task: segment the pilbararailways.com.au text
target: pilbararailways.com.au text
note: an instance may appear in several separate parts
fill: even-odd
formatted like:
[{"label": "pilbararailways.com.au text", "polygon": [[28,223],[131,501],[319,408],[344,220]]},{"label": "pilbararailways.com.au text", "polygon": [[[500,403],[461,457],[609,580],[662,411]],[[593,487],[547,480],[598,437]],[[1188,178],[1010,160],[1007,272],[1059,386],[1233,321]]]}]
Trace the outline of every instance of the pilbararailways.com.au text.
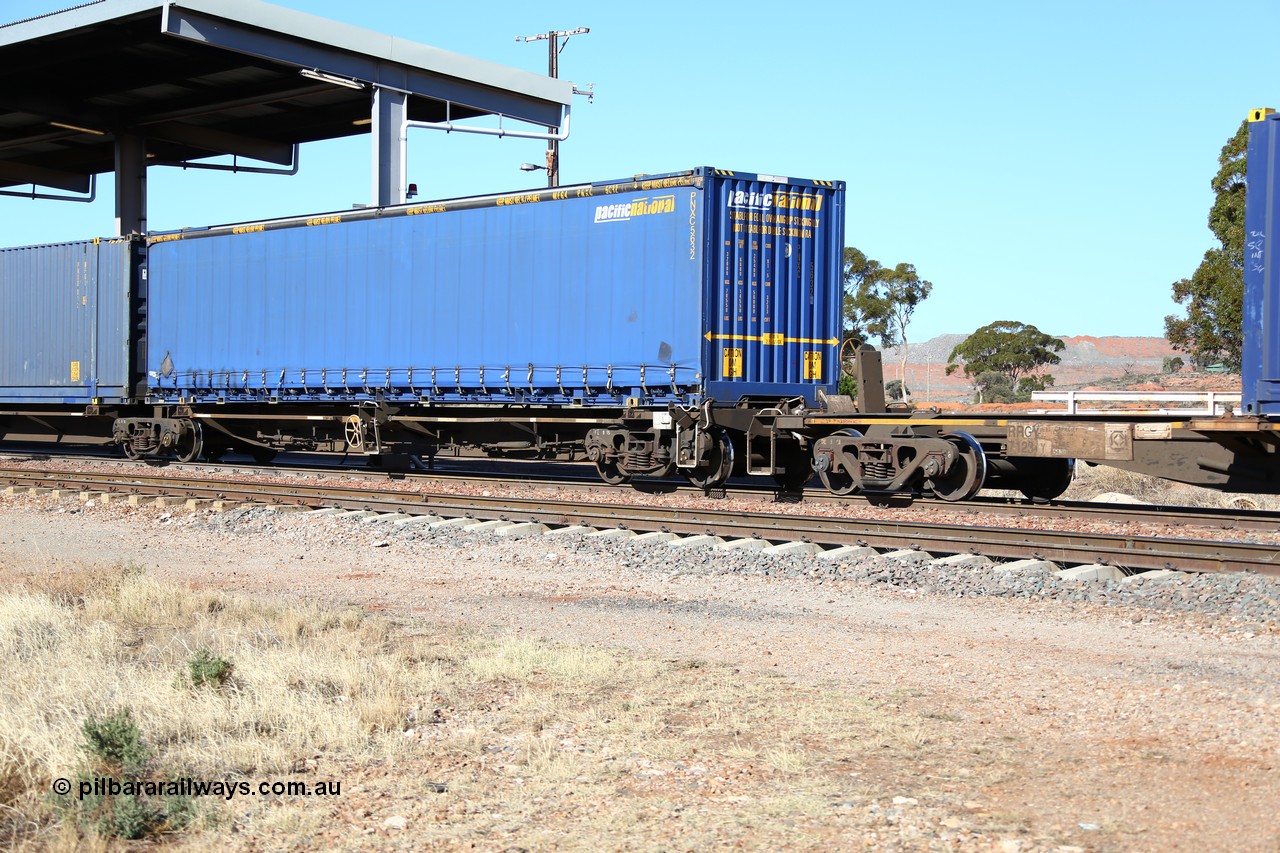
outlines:
[{"label": "pilbararailways.com.au text", "polygon": [[55,779],[51,787],[55,794],[68,795],[74,792],[80,801],[88,797],[124,796],[157,796],[218,797],[229,801],[237,796],[341,796],[341,780],[322,780],[311,782],[292,780],[265,781],[257,783],[247,781],[195,779],[188,777],[166,780],[149,780],[133,778],[94,777],[77,779],[76,783],[64,778]]}]

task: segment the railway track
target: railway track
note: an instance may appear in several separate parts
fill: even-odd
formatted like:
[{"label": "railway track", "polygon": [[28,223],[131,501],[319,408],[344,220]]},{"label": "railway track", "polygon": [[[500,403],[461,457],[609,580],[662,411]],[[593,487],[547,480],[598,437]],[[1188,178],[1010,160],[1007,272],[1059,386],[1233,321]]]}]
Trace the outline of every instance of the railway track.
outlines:
[{"label": "railway track", "polygon": [[[600,482],[592,466],[576,463],[500,462],[461,467],[451,460],[454,467],[393,473],[376,468],[283,460],[268,467],[249,462],[173,463],[155,470],[241,477],[278,476],[282,474],[349,479],[358,482],[383,483],[393,480],[431,484],[517,483],[568,489],[584,496],[604,496],[613,500],[629,491],[647,495],[707,495],[706,491],[681,480],[638,481],[633,487],[619,487]],[[1118,504],[1078,501],[1035,502],[1022,497],[981,496],[959,505],[933,498],[917,498],[908,505],[919,512],[965,510],[1014,519],[1062,519],[1112,523],[1152,524],[1206,528],[1212,530],[1247,530],[1274,531],[1280,528],[1280,511],[1142,504]],[[730,500],[739,498],[811,505],[857,505],[868,498],[835,496],[820,488],[807,488],[799,493],[786,493],[768,485],[734,480],[710,496]],[[7,458],[33,460],[90,458],[95,462],[136,470],[139,463],[113,456],[55,455],[41,454],[0,454],[0,464]],[[586,468],[588,473],[574,473],[573,468]]]},{"label": "railway track", "polygon": [[1249,572],[1280,576],[1280,547],[1271,544],[936,523],[921,521],[822,517],[811,515],[600,503],[583,500],[558,500],[413,492],[369,486],[342,486],[260,482],[243,479],[11,469],[0,469],[0,483],[14,490],[30,489],[98,493],[125,493],[142,496],[318,508],[326,507],[408,515],[564,526],[579,525],[772,542],[802,541],[825,547],[860,546],[889,550],[913,550],[931,555],[976,554],[1003,559],[1038,558],[1062,565],[1107,564],[1132,572],[1163,569],[1199,572]]}]

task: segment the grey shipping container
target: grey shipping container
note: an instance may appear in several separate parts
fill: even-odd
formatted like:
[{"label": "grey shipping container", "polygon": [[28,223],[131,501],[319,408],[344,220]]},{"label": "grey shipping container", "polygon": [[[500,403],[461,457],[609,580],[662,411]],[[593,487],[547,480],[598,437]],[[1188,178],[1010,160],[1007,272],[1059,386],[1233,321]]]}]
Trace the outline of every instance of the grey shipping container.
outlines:
[{"label": "grey shipping container", "polygon": [[0,404],[86,404],[117,402],[126,396],[129,382],[129,325],[131,242],[119,239],[0,249]]}]

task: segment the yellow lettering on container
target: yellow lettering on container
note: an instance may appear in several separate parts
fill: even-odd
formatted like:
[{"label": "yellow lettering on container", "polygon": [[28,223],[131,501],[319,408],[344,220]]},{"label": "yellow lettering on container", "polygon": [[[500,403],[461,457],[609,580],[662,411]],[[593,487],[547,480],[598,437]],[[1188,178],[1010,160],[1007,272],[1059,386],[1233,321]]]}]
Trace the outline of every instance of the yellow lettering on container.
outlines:
[{"label": "yellow lettering on container", "polygon": [[743,376],[743,352],[742,348],[723,348],[723,378],[739,378]]},{"label": "yellow lettering on container", "polygon": [[821,381],[823,372],[822,365],[822,351],[807,351],[803,353],[804,361],[803,378],[806,380],[816,380]]}]

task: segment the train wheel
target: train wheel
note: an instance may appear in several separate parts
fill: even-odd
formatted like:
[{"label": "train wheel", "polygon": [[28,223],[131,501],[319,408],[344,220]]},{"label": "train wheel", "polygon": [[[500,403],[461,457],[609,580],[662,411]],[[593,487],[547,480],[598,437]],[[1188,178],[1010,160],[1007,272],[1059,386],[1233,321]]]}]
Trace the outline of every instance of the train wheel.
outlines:
[{"label": "train wheel", "polygon": [[121,446],[122,451],[126,458],[132,461],[137,461],[141,459],[141,455],[133,445],[132,440],[128,441],[125,441]]},{"label": "train wheel", "polygon": [[[859,492],[862,486],[861,482],[852,473],[847,470],[836,471],[829,468],[825,470],[819,470],[819,478],[824,487],[831,493],[838,496],[847,496]],[[852,428],[845,428],[833,434],[857,438],[862,437],[862,432]]]},{"label": "train wheel", "polygon": [[263,465],[267,465],[274,461],[278,454],[277,450],[269,448],[251,447],[246,450],[256,464]]},{"label": "train wheel", "polygon": [[224,442],[215,442],[206,440],[205,444],[204,453],[204,458],[210,462],[217,462],[222,459],[229,449],[228,445]]},{"label": "train wheel", "polygon": [[691,483],[699,488],[708,489],[720,487],[727,481],[733,472],[735,460],[735,453],[732,440],[728,433],[718,428],[712,434],[714,446],[710,453],[706,464],[688,471],[687,476]]},{"label": "train wheel", "polygon": [[943,436],[955,445],[960,454],[948,474],[930,479],[931,488],[935,496],[945,501],[963,501],[975,496],[985,483],[987,471],[986,457],[978,441],[967,433],[957,433]]},{"label": "train wheel", "polygon": [[596,463],[598,473],[602,480],[608,484],[613,485],[623,485],[631,482],[631,475],[623,471],[616,462],[611,462],[603,459]]},{"label": "train wheel", "polygon": [[179,462],[187,463],[195,461],[200,457],[203,450],[202,426],[198,423],[192,422],[174,447],[176,457]]},{"label": "train wheel", "polygon": [[1074,476],[1075,459],[1042,459],[1036,460],[1036,464],[1025,482],[1020,485],[1019,489],[1023,495],[1034,501],[1049,501],[1058,498],[1069,488]]}]

